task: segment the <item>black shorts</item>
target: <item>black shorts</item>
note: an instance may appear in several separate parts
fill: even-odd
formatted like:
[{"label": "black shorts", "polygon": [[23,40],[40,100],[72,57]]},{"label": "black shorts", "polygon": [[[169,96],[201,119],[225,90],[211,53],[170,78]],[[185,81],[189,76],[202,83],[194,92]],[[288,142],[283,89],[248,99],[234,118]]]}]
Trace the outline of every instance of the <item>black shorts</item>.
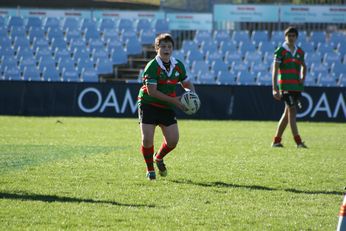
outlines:
[{"label": "black shorts", "polygon": [[138,112],[139,122],[145,124],[149,124],[160,125],[169,126],[177,123],[175,111],[171,109],[167,109],[153,106],[146,104],[141,104],[139,108],[138,107]]},{"label": "black shorts", "polygon": [[301,96],[301,92],[293,92],[283,91],[282,94],[282,98],[287,106],[290,107],[299,105],[300,102],[299,99]]}]

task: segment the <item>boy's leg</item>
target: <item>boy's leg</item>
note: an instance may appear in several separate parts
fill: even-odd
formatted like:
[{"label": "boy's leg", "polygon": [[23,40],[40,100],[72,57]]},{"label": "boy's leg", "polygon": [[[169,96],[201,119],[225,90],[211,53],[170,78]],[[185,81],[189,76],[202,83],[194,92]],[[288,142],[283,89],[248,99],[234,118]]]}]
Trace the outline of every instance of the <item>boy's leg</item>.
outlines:
[{"label": "boy's leg", "polygon": [[163,158],[176,147],[177,144],[179,139],[179,133],[177,124],[176,123],[169,126],[164,126],[162,125],[160,126],[163,134],[164,138],[163,142],[159,150],[155,156],[155,161],[158,168],[161,176],[166,176],[167,174],[167,170],[164,163]]},{"label": "boy's leg", "polygon": [[153,148],[154,137],[155,127],[157,126],[150,124],[146,124],[140,123],[142,139],[141,152],[143,155],[147,168],[147,177],[151,180],[156,178],[153,161],[154,147]]},{"label": "boy's leg", "polygon": [[278,124],[277,131],[276,129],[275,138],[274,136],[272,146],[275,147],[282,147],[281,142],[281,138],[288,123],[288,108],[286,105],[285,108],[281,118]]}]

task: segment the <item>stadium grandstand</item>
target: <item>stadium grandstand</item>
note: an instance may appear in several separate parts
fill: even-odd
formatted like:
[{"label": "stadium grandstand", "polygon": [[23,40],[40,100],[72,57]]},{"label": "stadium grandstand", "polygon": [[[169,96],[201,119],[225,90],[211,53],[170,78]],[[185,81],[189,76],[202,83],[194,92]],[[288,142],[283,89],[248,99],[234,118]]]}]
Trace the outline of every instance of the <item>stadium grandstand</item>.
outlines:
[{"label": "stadium grandstand", "polygon": [[[40,9],[27,11],[25,7],[35,7],[39,5],[49,7],[69,7],[60,1],[40,1],[46,3],[41,5],[36,1],[11,1],[3,6],[14,7],[15,15],[3,10],[0,16],[0,75],[2,80],[41,81],[93,82],[119,80],[139,81],[139,74],[145,63],[155,55],[152,45],[154,39],[157,34],[163,32],[170,32],[175,36],[178,42],[174,55],[187,63],[189,73],[197,84],[228,84],[265,85],[270,84],[270,74],[273,51],[283,40],[282,30],[290,23],[284,21],[272,22],[213,22],[211,29],[181,30],[170,26],[170,20],[167,15],[160,18],[134,18],[108,17],[96,15],[95,10],[91,9],[93,2],[88,2],[81,10],[79,1],[73,1],[74,5],[78,10],[67,12],[62,16],[50,16],[50,10]],[[307,86],[344,86],[346,79],[342,77],[346,71],[346,44],[345,23],[294,23],[301,31],[299,38],[299,44],[306,52],[306,61],[309,67]],[[188,9],[192,8],[190,3],[183,4],[178,1],[166,1],[156,2],[136,4],[131,3],[127,4],[123,2],[112,2],[112,9],[118,7],[127,10],[135,5],[150,11],[163,9],[169,12],[179,9]],[[200,11],[213,13],[212,4],[223,1],[202,1]],[[109,7],[100,3],[100,7]]]}]

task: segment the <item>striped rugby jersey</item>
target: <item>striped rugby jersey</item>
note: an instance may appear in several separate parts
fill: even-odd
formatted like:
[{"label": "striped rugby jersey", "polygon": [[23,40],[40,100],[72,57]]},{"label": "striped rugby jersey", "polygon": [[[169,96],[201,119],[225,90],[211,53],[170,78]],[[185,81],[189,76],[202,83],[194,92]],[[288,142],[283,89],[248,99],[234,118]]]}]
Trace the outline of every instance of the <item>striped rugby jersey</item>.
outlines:
[{"label": "striped rugby jersey", "polygon": [[176,89],[177,83],[187,80],[186,72],[184,64],[180,61],[171,56],[170,61],[171,65],[169,71],[167,71],[163,64],[162,60],[157,55],[155,58],[148,62],[142,74],[142,78],[143,86],[140,88],[138,96],[138,107],[142,104],[149,104],[157,107],[166,108],[173,108],[174,105],[156,98],[149,95],[147,89],[147,85],[152,84],[157,84],[157,90],[169,96],[174,97],[176,96]]},{"label": "striped rugby jersey", "polygon": [[281,45],[283,46],[277,48],[274,54],[274,62],[279,63],[278,78],[278,86],[280,91],[299,91],[299,92],[304,90],[304,85],[299,82],[301,73],[301,67],[304,62],[304,52],[301,48],[296,46],[294,51],[292,54],[286,42]]}]

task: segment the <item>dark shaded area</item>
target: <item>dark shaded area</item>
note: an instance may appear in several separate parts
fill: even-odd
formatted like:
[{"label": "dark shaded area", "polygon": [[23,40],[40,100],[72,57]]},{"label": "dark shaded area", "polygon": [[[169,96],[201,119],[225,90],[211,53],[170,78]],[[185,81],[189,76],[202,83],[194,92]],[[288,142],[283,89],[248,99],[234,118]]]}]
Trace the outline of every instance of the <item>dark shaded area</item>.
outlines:
[{"label": "dark shaded area", "polygon": [[0,192],[0,199],[22,200],[23,201],[38,201],[52,203],[52,202],[69,203],[81,203],[102,204],[106,204],[118,206],[133,207],[139,207],[137,208],[143,207],[152,208],[156,207],[155,205],[137,204],[119,203],[121,202],[102,200],[87,199],[68,197],[52,195],[27,194],[9,193],[4,192]]},{"label": "dark shaded area", "polygon": [[205,187],[229,188],[238,188],[251,190],[255,190],[276,191],[282,191],[300,194],[305,194],[314,195],[318,194],[327,195],[344,195],[344,193],[340,191],[322,191],[324,190],[312,191],[302,190],[290,188],[286,189],[274,188],[264,186],[254,185],[242,185],[230,183],[220,182],[212,182],[208,183],[194,182],[190,180],[183,180],[185,181],[179,180],[173,180],[170,182],[181,184],[188,184],[200,186]]},{"label": "dark shaded area", "polygon": [[125,2],[114,1],[108,0],[109,1],[103,0],[74,0],[70,1],[58,0],[2,0],[0,3],[0,7],[10,7],[45,8],[65,8],[72,9],[70,8],[89,9],[97,8],[106,9],[111,9],[134,10],[156,10],[160,7],[158,5],[150,4],[137,3]]}]

